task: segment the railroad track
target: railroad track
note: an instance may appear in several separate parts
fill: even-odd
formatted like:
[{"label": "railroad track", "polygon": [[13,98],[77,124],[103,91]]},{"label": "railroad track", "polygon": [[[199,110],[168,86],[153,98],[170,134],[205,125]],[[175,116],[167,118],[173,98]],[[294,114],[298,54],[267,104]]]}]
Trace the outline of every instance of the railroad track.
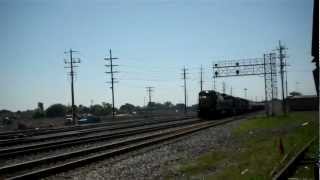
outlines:
[{"label": "railroad track", "polygon": [[137,127],[141,126],[148,125],[163,123],[180,121],[184,120],[193,119],[190,117],[185,117],[183,118],[172,119],[166,120],[154,120],[135,122],[134,121],[125,123],[117,124],[96,124],[92,127],[78,130],[71,129],[63,130],[54,133],[52,132],[45,134],[34,135],[30,137],[23,137],[19,138],[11,139],[0,140],[0,147],[8,146],[13,145],[25,143],[31,143],[50,140],[74,136],[86,135],[92,133],[96,133],[106,131],[110,131],[120,129]]},{"label": "railroad track", "polygon": [[118,125],[123,124],[127,124],[140,122],[153,121],[161,121],[171,119],[171,120],[180,119],[184,119],[193,118],[192,116],[176,117],[170,117],[172,116],[164,118],[165,117],[158,117],[149,119],[141,118],[130,120],[119,120],[90,124],[86,124],[80,125],[70,126],[55,128],[34,129],[12,131],[0,132],[0,143],[2,139],[3,140],[13,139],[29,137],[37,135],[49,134],[54,133],[70,131],[75,130],[79,130],[92,128],[104,126]]},{"label": "railroad track", "polygon": [[0,149],[0,159],[7,157],[11,157],[15,156],[28,154],[33,153],[65,147],[77,145],[85,143],[90,143],[109,140],[116,138],[120,138],[134,135],[159,130],[166,129],[172,127],[179,127],[179,126],[192,124],[203,121],[199,119],[189,119],[187,120],[183,120],[171,122],[164,123],[160,123],[147,126],[142,126],[130,128],[120,129],[117,131],[83,137],[78,137],[67,139],[61,139],[57,141],[51,142],[44,142],[35,144],[5,148]]},{"label": "railroad track", "polygon": [[[151,145],[159,143],[201,130],[215,126],[221,125],[232,121],[242,119],[244,116],[239,116],[235,118],[229,118],[224,120],[216,121],[200,121],[192,124],[188,124],[171,130],[163,131],[158,132],[149,134],[148,133],[137,137],[130,137],[130,138],[104,144],[99,146],[86,148],[84,149],[58,155],[51,156],[34,160],[6,166],[0,168],[0,178],[11,179],[35,179],[71,169],[93,162],[118,155]],[[29,167],[33,167],[31,171]]]},{"label": "railroad track", "polygon": [[[298,152],[280,169],[275,174],[272,179],[275,180],[283,180],[288,179],[289,176],[292,175],[296,168],[299,164],[299,163],[303,158],[304,155],[309,148],[315,140],[315,138],[312,139],[304,145],[302,149]],[[310,162],[313,163],[317,163],[315,162]]]}]

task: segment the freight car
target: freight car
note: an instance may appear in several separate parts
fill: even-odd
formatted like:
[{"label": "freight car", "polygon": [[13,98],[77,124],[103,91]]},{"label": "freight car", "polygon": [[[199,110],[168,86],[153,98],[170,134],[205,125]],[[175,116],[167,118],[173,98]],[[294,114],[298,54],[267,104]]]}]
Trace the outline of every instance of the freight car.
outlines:
[{"label": "freight car", "polygon": [[199,93],[199,97],[198,116],[201,118],[212,119],[216,119],[222,117],[230,116],[244,113],[263,109],[263,104],[254,102],[254,103],[242,98],[232,96],[214,91],[210,90],[212,91],[202,91]]}]

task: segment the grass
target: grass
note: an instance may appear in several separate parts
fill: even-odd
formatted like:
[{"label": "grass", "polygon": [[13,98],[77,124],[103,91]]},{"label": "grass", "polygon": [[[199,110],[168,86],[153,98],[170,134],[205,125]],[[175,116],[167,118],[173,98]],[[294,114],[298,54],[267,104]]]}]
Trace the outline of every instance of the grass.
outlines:
[{"label": "grass", "polygon": [[[315,135],[315,127],[320,127],[315,120],[318,115],[314,112],[293,112],[286,116],[272,117],[271,118],[261,117],[254,118],[243,122],[236,128],[232,130],[232,141],[235,143],[224,151],[212,151],[202,155],[195,160],[179,165],[174,168],[177,172],[181,173],[189,177],[200,177],[206,179],[263,179],[271,179],[271,173],[275,167],[280,167],[298,151],[299,151],[302,146]],[[279,147],[280,137],[284,147],[284,154],[280,153]],[[302,124],[307,122],[307,125],[302,126]],[[282,164],[279,161],[284,160]]]}]

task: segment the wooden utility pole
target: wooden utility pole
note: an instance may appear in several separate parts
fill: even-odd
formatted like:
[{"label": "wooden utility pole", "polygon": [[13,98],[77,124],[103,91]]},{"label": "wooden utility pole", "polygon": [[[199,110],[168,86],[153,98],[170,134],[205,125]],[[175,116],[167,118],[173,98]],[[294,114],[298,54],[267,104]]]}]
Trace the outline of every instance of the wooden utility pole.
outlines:
[{"label": "wooden utility pole", "polygon": [[110,71],[105,72],[108,74],[111,74],[111,81],[107,83],[111,83],[112,97],[112,116],[114,119],[115,115],[114,94],[114,83],[116,83],[119,81],[115,81],[114,74],[114,73],[118,73],[118,71],[114,71],[114,67],[119,65],[117,65],[113,64],[113,60],[117,59],[119,58],[112,57],[112,52],[110,48],[109,53],[109,58],[103,58],[111,63],[108,64],[104,66],[109,67],[110,67]]},{"label": "wooden utility pole", "polygon": [[185,101],[184,106],[184,113],[187,114],[187,87],[186,82],[187,76],[186,78],[187,72],[185,71],[189,70],[184,67],[182,70],[183,70],[183,74],[182,72],[183,76],[184,82],[184,103]]},{"label": "wooden utility pole", "polygon": [[152,98],[152,93],[154,90],[153,91],[154,87],[146,87],[148,94],[148,96],[149,100],[148,105],[151,106],[152,99],[151,96]]},{"label": "wooden utility pole", "polygon": [[74,68],[79,66],[74,65],[81,62],[79,58],[74,58],[73,55],[74,52],[78,52],[79,51],[75,51],[71,49],[70,50],[65,52],[65,54],[69,54],[69,58],[71,59],[67,60],[65,58],[64,63],[68,65],[70,65],[65,67],[66,68],[70,68],[70,74],[69,74],[71,78],[71,97],[72,105],[71,109],[72,113],[72,123],[75,125],[77,123],[76,118],[75,108],[74,99],[74,74],[75,76]]}]

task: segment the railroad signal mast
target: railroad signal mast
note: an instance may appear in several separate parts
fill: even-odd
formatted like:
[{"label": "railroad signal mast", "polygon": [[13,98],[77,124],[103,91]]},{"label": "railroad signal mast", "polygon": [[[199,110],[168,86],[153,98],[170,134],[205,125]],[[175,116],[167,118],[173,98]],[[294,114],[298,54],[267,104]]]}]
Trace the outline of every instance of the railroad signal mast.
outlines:
[{"label": "railroad signal mast", "polygon": [[70,50],[63,53],[68,54],[69,54],[69,60],[64,59],[64,63],[68,65],[64,68],[70,68],[70,70],[69,74],[71,78],[71,99],[72,105],[71,109],[72,113],[72,123],[75,125],[77,123],[76,118],[75,108],[74,101],[74,77],[75,73],[74,68],[79,66],[74,65],[76,64],[79,64],[81,62],[80,58],[74,58],[72,53],[79,52],[71,49]]},{"label": "railroad signal mast", "polygon": [[[285,60],[286,56],[285,51],[286,50],[288,49],[283,45],[282,46],[281,41],[279,41],[279,46],[276,50],[279,52],[279,56],[278,56],[280,63],[280,76],[281,80],[282,96],[282,110],[285,115],[287,114],[286,105],[286,100],[285,93],[287,96],[287,89],[285,91],[284,83],[286,83],[286,88],[287,88],[287,80],[288,79],[284,80],[284,68],[286,68]],[[284,82],[285,80],[286,82]]]},{"label": "railroad signal mast", "polygon": [[110,71],[107,71],[104,73],[109,74],[110,74],[111,80],[112,81],[106,83],[111,83],[111,87],[110,87],[112,91],[112,117],[115,118],[115,107],[114,98],[115,100],[114,95],[114,83],[116,83],[119,81],[115,81],[114,74],[114,73],[118,73],[118,71],[114,71],[114,67],[119,65],[117,65],[113,64],[113,60],[119,59],[115,57],[112,57],[112,51],[113,50],[109,49],[109,58],[105,58],[103,59],[109,61],[109,64],[104,65],[107,67],[110,67]]},{"label": "railroad signal mast", "polygon": [[[238,76],[254,76],[252,75],[259,76],[264,75],[265,85],[265,96],[266,110],[266,114],[269,115],[269,105],[273,106],[272,105],[273,101],[277,96],[277,88],[276,83],[277,85],[276,76],[277,78],[276,69],[276,58],[274,53],[265,54],[263,58],[240,59],[232,60],[226,60],[217,62],[213,64],[213,80],[215,81],[216,78],[222,78]],[[272,107],[271,110],[272,110],[271,114],[274,115],[274,111]],[[268,102],[268,99],[271,100],[271,103]],[[246,95],[246,89],[245,92]]]}]

